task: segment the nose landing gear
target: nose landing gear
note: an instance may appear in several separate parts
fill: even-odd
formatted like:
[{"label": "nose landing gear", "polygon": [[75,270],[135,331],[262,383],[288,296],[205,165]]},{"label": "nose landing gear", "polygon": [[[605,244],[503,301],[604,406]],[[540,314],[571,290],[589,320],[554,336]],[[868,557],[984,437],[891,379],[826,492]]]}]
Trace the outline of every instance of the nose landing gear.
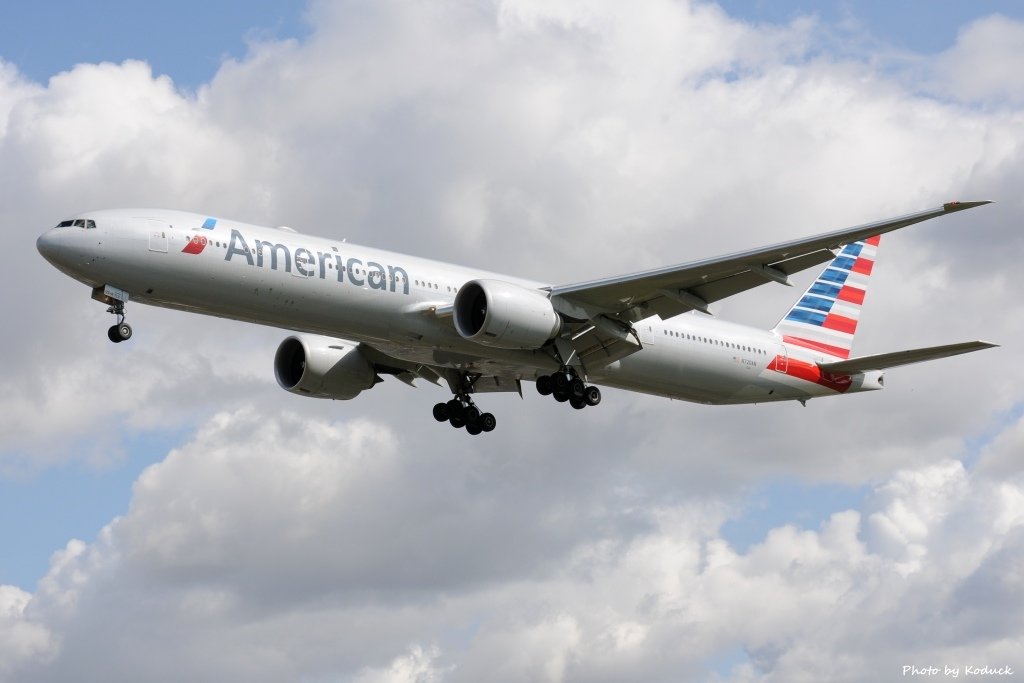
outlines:
[{"label": "nose landing gear", "polygon": [[132,334],[132,329],[130,325],[125,322],[125,306],[124,302],[115,300],[113,304],[106,311],[114,314],[118,317],[118,322],[109,328],[107,335],[111,342],[118,343],[125,341],[131,338]]},{"label": "nose landing gear", "polygon": [[109,305],[107,312],[117,316],[118,322],[109,328],[107,335],[111,342],[118,343],[128,340],[132,335],[132,327],[125,322],[125,309],[129,293],[109,285],[102,287],[98,287],[93,290],[92,298]]},{"label": "nose landing gear", "polygon": [[130,325],[126,323],[123,320],[119,323],[108,328],[108,332],[107,335],[111,342],[118,343],[128,340],[132,335],[132,329]]}]

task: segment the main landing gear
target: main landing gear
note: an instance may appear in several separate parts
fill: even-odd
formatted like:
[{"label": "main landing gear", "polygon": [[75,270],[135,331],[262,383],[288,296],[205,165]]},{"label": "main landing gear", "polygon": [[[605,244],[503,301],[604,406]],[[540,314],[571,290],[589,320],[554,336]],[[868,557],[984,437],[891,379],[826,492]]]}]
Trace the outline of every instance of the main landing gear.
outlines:
[{"label": "main landing gear", "polygon": [[118,317],[118,323],[108,328],[108,337],[111,342],[118,343],[128,340],[132,335],[132,329],[130,325],[125,322],[125,304],[121,301],[115,300],[113,304],[107,309],[107,312],[114,314]]},{"label": "main landing gear", "polygon": [[493,431],[496,425],[496,419],[492,413],[481,413],[479,409],[468,395],[459,395],[447,402],[437,403],[433,408],[433,417],[440,422],[448,421],[453,428],[465,428],[468,433],[472,435]]},{"label": "main landing gear", "polygon": [[476,377],[464,374],[459,379],[459,390],[452,399],[447,402],[437,403],[433,408],[433,417],[439,422],[448,422],[454,428],[465,428],[468,433],[472,435],[493,431],[496,426],[496,419],[492,413],[482,413],[473,401],[470,395]]},{"label": "main landing gear", "polygon": [[574,409],[582,409],[588,406],[597,406],[601,401],[601,393],[598,387],[585,384],[572,367],[560,369],[561,370],[551,375],[543,375],[537,378],[536,385],[538,392],[543,396],[551,395],[559,402],[568,402]]}]

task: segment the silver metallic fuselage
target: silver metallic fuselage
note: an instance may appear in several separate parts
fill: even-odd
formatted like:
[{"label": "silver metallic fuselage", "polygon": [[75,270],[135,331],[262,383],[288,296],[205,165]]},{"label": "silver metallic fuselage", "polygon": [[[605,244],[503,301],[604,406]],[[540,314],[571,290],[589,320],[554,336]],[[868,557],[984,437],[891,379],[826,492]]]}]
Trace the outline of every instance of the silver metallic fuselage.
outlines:
[{"label": "silver metallic fuselage", "polygon": [[[460,286],[473,279],[492,278],[537,290],[546,284],[303,234],[220,219],[209,229],[207,216],[177,211],[146,209],[120,209],[79,214],[81,219],[94,220],[96,228],[58,227],[47,232],[38,239],[39,252],[61,271],[93,288],[111,285],[129,293],[132,301],[361,342],[404,361],[526,380],[557,370],[558,364],[549,352],[495,349],[462,338],[439,310],[451,305]],[[811,366],[823,358],[806,349],[788,347],[770,332],[724,322],[703,315],[687,314],[663,322],[654,316],[635,325],[644,349],[588,375],[597,384],[703,403],[745,403],[834,395],[837,391],[784,370],[792,363]],[[877,375],[855,375],[846,392],[880,388]]]}]

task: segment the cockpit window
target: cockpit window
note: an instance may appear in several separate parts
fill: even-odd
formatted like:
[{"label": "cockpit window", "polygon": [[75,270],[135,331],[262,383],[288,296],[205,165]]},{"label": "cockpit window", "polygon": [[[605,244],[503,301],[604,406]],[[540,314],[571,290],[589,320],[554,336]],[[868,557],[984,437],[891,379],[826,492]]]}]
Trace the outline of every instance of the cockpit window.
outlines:
[{"label": "cockpit window", "polygon": [[91,219],[69,219],[60,222],[56,227],[58,228],[73,227],[71,226],[87,229],[94,229],[97,227],[95,221]]}]

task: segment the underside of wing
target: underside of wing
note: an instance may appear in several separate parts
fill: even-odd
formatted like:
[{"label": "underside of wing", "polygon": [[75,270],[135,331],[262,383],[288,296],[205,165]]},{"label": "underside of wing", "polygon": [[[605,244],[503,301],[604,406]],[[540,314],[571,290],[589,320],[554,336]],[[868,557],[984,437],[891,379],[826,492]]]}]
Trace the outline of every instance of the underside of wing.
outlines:
[{"label": "underside of wing", "polygon": [[959,343],[857,357],[841,361],[826,363],[819,363],[819,368],[824,372],[842,374],[853,374],[879,370],[948,357],[996,347],[999,345],[982,341],[972,341]]},{"label": "underside of wing", "polygon": [[637,321],[656,314],[665,319],[693,310],[706,311],[709,304],[769,282],[789,284],[788,276],[835,259],[835,250],[846,244],[889,232],[933,218],[989,203],[985,201],[951,202],[937,208],[882,221],[831,232],[744,252],[626,275],[550,288],[552,300],[563,315],[580,320],[592,320],[600,315],[627,323]]},{"label": "underside of wing", "polygon": [[[510,392],[522,394],[520,379],[516,373],[477,371],[470,367],[463,371],[446,366],[415,362],[401,359],[373,346],[363,343],[361,347],[365,356],[369,359],[378,375],[389,375],[411,386],[416,386],[415,381],[419,379],[438,385],[445,382],[454,393],[465,388],[470,393],[483,393]],[[469,378],[470,386],[464,386],[464,375]]]}]

